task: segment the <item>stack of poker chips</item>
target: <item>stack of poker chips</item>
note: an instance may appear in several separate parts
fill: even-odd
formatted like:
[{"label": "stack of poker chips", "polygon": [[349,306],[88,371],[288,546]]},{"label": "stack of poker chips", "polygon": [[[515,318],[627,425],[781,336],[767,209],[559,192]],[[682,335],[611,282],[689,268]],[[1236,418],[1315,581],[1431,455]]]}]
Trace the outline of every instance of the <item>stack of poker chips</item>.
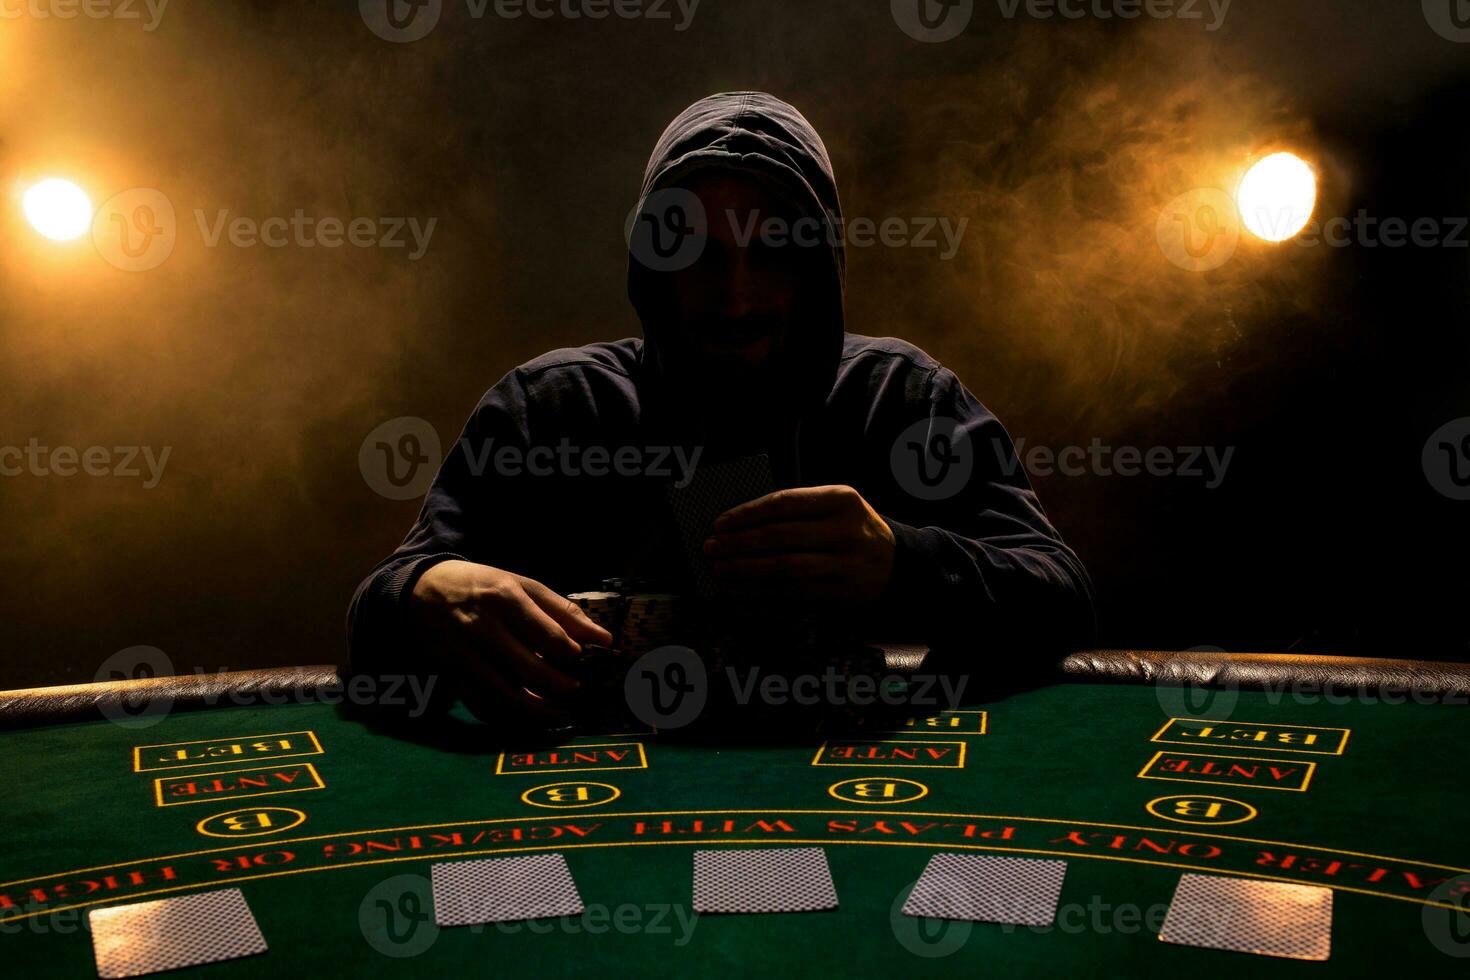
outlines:
[{"label": "stack of poker chips", "polygon": [[[567,596],[589,617],[613,635],[610,646],[583,644],[579,674],[582,681],[580,715],[585,730],[626,731],[631,723],[623,691],[629,664],[644,654],[658,647],[691,642],[682,632],[693,624],[693,610],[688,602],[681,603],[678,597],[668,594],[630,592],[638,586],[622,580],[605,580],[602,591],[575,593]],[[646,722],[638,721],[635,727],[646,727]]]},{"label": "stack of poker chips", "polygon": [[593,591],[572,594],[568,596],[593,622],[605,629],[613,636],[613,647],[617,646],[625,608],[625,599],[618,591]]},{"label": "stack of poker chips", "polygon": [[654,649],[678,642],[683,639],[679,597],[670,594],[652,593],[625,594],[615,591],[579,592],[567,596],[595,622],[613,636],[612,648],[626,655],[635,657]]},{"label": "stack of poker chips", "polygon": [[623,616],[620,647],[626,654],[637,656],[657,648],[675,643],[680,638],[679,605],[677,597],[667,594],[635,594],[627,598],[627,605]]}]

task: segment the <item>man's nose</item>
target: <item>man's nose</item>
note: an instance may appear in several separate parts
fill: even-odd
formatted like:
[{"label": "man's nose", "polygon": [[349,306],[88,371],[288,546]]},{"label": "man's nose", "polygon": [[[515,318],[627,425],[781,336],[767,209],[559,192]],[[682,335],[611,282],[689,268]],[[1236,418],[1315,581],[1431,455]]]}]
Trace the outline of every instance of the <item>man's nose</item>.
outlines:
[{"label": "man's nose", "polygon": [[756,309],[759,296],[759,291],[746,248],[735,248],[730,251],[730,259],[725,268],[718,294],[718,312],[724,316],[733,319],[747,315]]}]

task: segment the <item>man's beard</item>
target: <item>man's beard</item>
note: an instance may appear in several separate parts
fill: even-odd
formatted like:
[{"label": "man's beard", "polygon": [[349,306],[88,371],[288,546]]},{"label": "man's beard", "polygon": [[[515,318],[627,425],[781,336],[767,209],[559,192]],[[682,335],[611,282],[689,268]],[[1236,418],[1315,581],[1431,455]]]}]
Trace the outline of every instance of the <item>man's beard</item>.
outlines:
[{"label": "man's beard", "polygon": [[[733,446],[758,446],[785,432],[794,422],[794,410],[790,401],[789,352],[785,349],[786,325],[775,321],[744,319],[736,322],[720,321],[676,328],[683,338],[719,338],[675,344],[662,356],[667,383],[686,424],[699,429],[703,438]],[[747,337],[770,338],[770,350],[753,361],[738,346]]]},{"label": "man's beard", "polygon": [[697,382],[678,384],[678,399],[681,409],[689,413],[688,420],[699,427],[706,437],[724,442],[759,441],[764,433],[774,428],[780,428],[791,415],[780,392],[782,374],[774,365],[707,365]]}]

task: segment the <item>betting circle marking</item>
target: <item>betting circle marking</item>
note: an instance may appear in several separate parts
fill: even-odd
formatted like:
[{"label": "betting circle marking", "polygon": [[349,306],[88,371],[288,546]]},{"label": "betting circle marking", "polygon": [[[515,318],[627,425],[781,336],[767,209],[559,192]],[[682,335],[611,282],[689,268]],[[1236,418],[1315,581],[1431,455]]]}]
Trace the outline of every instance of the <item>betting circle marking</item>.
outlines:
[{"label": "betting circle marking", "polygon": [[[1153,800],[1146,804],[1146,810],[1155,817],[1173,822],[1196,825],[1223,826],[1247,822],[1255,818],[1259,812],[1255,807],[1237,800],[1222,797],[1198,794],[1187,794],[1162,797]],[[1206,819],[1189,819],[1183,816],[1175,816],[1163,811],[1162,805],[1174,801],[1211,804],[1213,811],[1219,812],[1220,816]],[[1202,814],[1190,814],[1190,816],[1199,816]]]},{"label": "betting circle marking", "polygon": [[[926,785],[912,780],[887,777],[864,777],[837,782],[828,788],[829,795],[845,802],[873,805],[891,804],[913,802],[928,795],[929,789]],[[881,784],[885,784],[891,787],[902,786],[910,788],[908,795],[888,795],[864,796],[867,787],[875,787]]]},{"label": "betting circle marking", "polygon": [[[196,832],[206,836],[229,839],[264,836],[294,829],[307,821],[306,812],[292,808],[278,807],[249,807],[213,815],[200,820],[196,825]],[[266,823],[265,829],[248,829],[232,830],[232,826],[248,827],[248,824],[239,823],[239,818],[247,814],[259,817],[264,816]]]},{"label": "betting circle marking", "polygon": [[[526,790],[521,796],[522,802],[532,806],[555,809],[580,809],[607,804],[621,797],[621,791],[618,787],[606,783],[585,781],[568,781],[542,785]],[[602,792],[595,794],[587,794],[587,798],[576,798],[564,803],[553,792],[574,787],[583,790],[593,788]],[[532,798],[535,794],[544,794],[549,801],[542,802]]]}]

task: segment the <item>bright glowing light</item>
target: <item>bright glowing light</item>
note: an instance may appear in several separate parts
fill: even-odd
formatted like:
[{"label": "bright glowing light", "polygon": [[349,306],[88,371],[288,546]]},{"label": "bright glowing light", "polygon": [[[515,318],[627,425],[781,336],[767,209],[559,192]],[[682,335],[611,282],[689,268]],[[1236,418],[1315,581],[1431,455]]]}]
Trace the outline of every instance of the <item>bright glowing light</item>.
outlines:
[{"label": "bright glowing light", "polygon": [[56,241],[72,240],[86,233],[92,222],[92,205],[85,193],[76,185],[64,180],[52,178],[37,183],[25,192],[22,202],[24,212],[31,225],[42,235]]},{"label": "bright glowing light", "polygon": [[1237,205],[1244,225],[1256,236],[1270,242],[1281,242],[1293,237],[1302,230],[1310,219],[1316,204],[1317,190],[1316,176],[1306,162],[1291,153],[1281,152],[1266,157],[1252,166],[1241,182],[1237,195]]}]

